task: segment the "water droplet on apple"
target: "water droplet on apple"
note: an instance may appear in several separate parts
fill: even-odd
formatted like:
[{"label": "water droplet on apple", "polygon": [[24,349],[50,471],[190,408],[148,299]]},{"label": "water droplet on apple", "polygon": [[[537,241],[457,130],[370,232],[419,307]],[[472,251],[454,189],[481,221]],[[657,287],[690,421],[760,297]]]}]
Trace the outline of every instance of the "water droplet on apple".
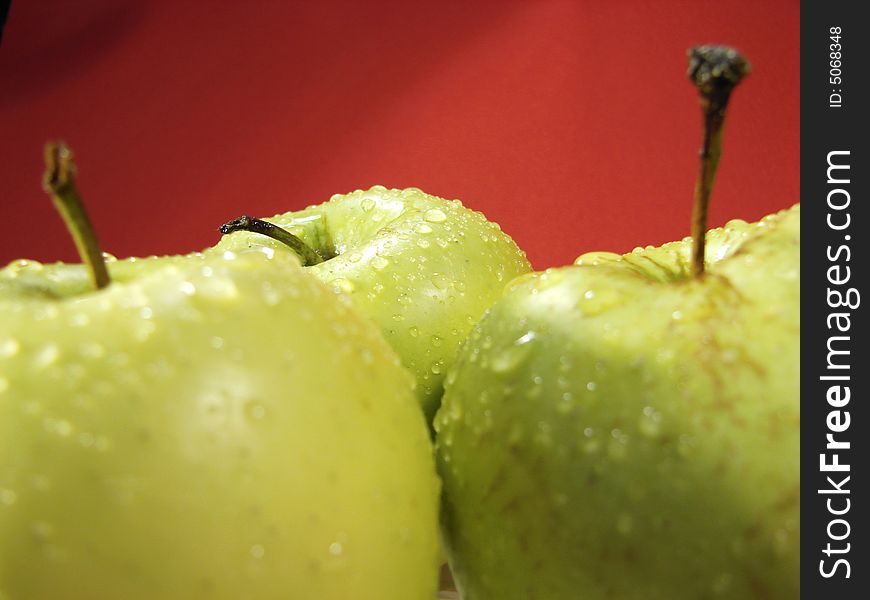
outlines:
[{"label": "water droplet on apple", "polygon": [[52,305],[45,305],[37,308],[34,312],[34,320],[51,320],[56,318],[59,314],[58,308]]},{"label": "water droplet on apple", "polygon": [[364,212],[370,212],[375,206],[375,201],[371,198],[366,198],[361,202],[361,206]]},{"label": "water droplet on apple", "polygon": [[69,325],[73,327],[83,327],[89,324],[91,318],[85,313],[77,313],[72,315],[71,315],[68,321]]},{"label": "water droplet on apple", "polygon": [[429,241],[421,238],[416,241],[417,246],[424,249],[429,247],[430,245]]},{"label": "water droplet on apple", "polygon": [[441,373],[443,369],[444,363],[443,361],[436,361],[431,367],[431,369],[432,373],[437,375]]},{"label": "water droplet on apple", "polygon": [[589,381],[586,385],[586,390],[589,392],[594,392],[597,388],[597,383],[593,381]]},{"label": "water droplet on apple", "polygon": [[259,544],[255,544],[250,548],[249,552],[252,557],[257,560],[262,559],[265,554],[265,548]]},{"label": "water droplet on apple", "polygon": [[355,287],[352,281],[344,278],[339,278],[334,281],[333,284],[334,287],[341,292],[350,294],[354,291]]},{"label": "water droplet on apple", "polygon": [[447,217],[443,211],[439,209],[428,209],[424,214],[424,219],[429,222],[436,223],[440,223],[446,221]]},{"label": "water droplet on apple", "polygon": [[418,337],[419,333],[419,329],[415,326],[411,326],[408,331],[410,336],[414,338]]},{"label": "water droplet on apple", "polygon": [[257,421],[262,420],[266,416],[267,412],[266,406],[257,401],[250,401],[245,404],[245,413],[249,418]]},{"label": "water droplet on apple", "polygon": [[433,231],[431,226],[430,226],[425,223],[420,223],[416,225],[415,230],[419,233],[424,235],[432,232]]},{"label": "water droplet on apple", "polygon": [[339,557],[343,554],[343,545],[338,542],[332,542],[329,547],[329,553],[333,556]]},{"label": "water droplet on apple", "polygon": [[443,343],[443,339],[437,335],[433,335],[430,339],[432,345],[436,347],[440,347]]},{"label": "water droplet on apple", "polygon": [[196,287],[191,281],[185,281],[180,284],[179,288],[182,293],[189,296],[196,294]]},{"label": "water droplet on apple", "polygon": [[52,343],[48,343],[35,355],[33,362],[36,368],[45,368],[55,363],[60,355],[60,352],[57,346]]},{"label": "water droplet on apple", "polygon": [[371,262],[372,266],[376,269],[381,270],[385,268],[389,265],[389,260],[381,256],[375,256]]},{"label": "water droplet on apple", "polygon": [[16,355],[20,349],[20,345],[17,339],[15,339],[10,337],[0,340],[0,359],[5,358],[9,358]]}]

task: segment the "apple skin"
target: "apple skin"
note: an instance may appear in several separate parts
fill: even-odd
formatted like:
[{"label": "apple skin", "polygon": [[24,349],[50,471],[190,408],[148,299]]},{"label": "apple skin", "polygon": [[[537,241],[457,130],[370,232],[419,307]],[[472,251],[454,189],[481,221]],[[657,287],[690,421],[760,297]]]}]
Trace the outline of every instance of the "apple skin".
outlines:
[{"label": "apple skin", "polygon": [[[335,290],[349,295],[358,309],[374,320],[416,380],[418,397],[430,423],[443,393],[443,378],[459,346],[473,326],[512,278],[532,271],[529,262],[510,237],[480,213],[465,208],[458,200],[449,201],[412,188],[400,190],[378,186],[332,197],[329,202],[265,219],[291,232],[329,259],[306,268]],[[261,235],[242,231],[225,236],[216,247],[217,251],[264,245],[279,251],[291,251],[281,243]]]},{"label": "apple skin", "polygon": [[372,324],[300,267],[295,257],[264,250],[245,253],[110,261],[113,283],[102,291],[89,291],[82,265],[45,265],[22,261],[0,271],[0,598],[30,600],[278,599],[431,599],[436,593],[439,551],[437,518],[439,489],[427,427],[414,400],[411,378]]},{"label": "apple skin", "polygon": [[690,276],[691,240],[637,250],[624,256],[599,252],[582,256],[578,264],[516,279],[470,335],[447,378],[443,405],[436,417],[437,461],[444,485],[442,519],[451,565],[464,600],[683,599],[728,598],[792,599],[799,596],[800,498],[799,464],[800,215],[798,206],[751,225],[736,221],[708,234],[707,273],[698,280]]}]

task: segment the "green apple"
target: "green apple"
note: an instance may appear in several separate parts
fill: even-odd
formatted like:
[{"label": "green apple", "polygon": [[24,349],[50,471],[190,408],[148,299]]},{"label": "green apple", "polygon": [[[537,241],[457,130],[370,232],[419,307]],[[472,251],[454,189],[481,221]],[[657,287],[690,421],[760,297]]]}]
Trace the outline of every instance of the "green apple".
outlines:
[{"label": "green apple", "polygon": [[[532,270],[524,254],[500,228],[480,214],[464,207],[458,200],[448,201],[413,188],[400,190],[375,186],[368,190],[333,196],[328,202],[258,222],[270,230],[258,232],[280,236],[297,251],[309,270],[335,290],[349,295],[359,310],[373,319],[416,379],[418,396],[429,421],[440,403],[444,375],[469,330],[512,278]],[[292,251],[284,242],[251,232],[253,219],[240,218],[221,229],[229,234],[216,246],[215,252],[255,246],[266,246],[279,251]]]},{"label": "green apple", "polygon": [[691,243],[679,242],[616,257],[601,254],[582,257],[578,265],[519,278],[473,331],[448,379],[443,406],[436,419],[439,466],[445,489],[444,523],[454,572],[466,600],[497,598],[604,598],[795,598],[799,579],[799,211],[797,207],[752,225],[736,222],[709,234],[708,273],[699,281],[688,275]]},{"label": "green apple", "polygon": [[451,565],[464,600],[682,599],[723,598],[789,599],[799,597],[800,561],[800,385],[800,208],[796,206],[752,224],[736,221],[700,237],[702,264],[697,264],[698,237],[620,255],[599,252],[582,256],[576,264],[518,278],[474,329],[447,378],[443,404],[435,420],[438,465],[444,486],[442,519]]},{"label": "green apple", "polygon": [[412,379],[372,323],[300,267],[296,257],[262,248],[246,252],[108,261],[108,284],[94,291],[83,266],[19,261],[0,271],[0,598],[36,600],[165,599],[431,599],[436,591],[439,553],[437,519],[439,489],[427,427],[413,397]]}]

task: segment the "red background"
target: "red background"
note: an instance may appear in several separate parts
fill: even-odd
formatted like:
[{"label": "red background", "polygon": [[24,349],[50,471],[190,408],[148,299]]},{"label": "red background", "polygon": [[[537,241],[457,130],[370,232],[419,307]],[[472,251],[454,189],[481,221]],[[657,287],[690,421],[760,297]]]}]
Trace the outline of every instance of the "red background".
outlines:
[{"label": "red background", "polygon": [[331,194],[379,183],[392,187],[416,186],[435,194],[459,199],[503,225],[539,268],[567,263],[584,250],[603,249],[622,251],[687,235],[700,134],[700,115],[695,92],[685,78],[687,48],[704,42],[729,43],[744,51],[755,69],[734,96],[711,214],[713,226],[735,217],[754,219],[799,200],[799,4],[798,0],[660,1],[336,1],[14,0],[0,53],[0,205],[5,223],[0,239],[0,263],[22,256],[47,261],[75,258],[73,245],[40,188],[43,141],[63,137],[76,151],[80,185],[105,249],[120,256],[185,252],[214,244],[218,224],[241,213],[266,216],[326,200]]}]

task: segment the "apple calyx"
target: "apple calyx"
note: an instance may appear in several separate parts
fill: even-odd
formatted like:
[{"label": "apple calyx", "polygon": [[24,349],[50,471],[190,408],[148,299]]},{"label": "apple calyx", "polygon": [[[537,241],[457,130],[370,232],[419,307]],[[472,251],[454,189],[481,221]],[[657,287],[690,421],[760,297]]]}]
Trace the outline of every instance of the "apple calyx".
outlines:
[{"label": "apple calyx", "polygon": [[247,231],[267,236],[286,245],[298,255],[302,261],[304,266],[311,266],[323,262],[324,258],[314,249],[309,246],[299,238],[288,231],[267,221],[244,215],[222,224],[217,230],[223,235],[227,235],[237,231]]},{"label": "apple calyx", "polygon": [[705,268],[705,239],[710,198],[721,153],[722,133],[727,105],[732,91],[751,70],[751,64],[735,49],[724,46],[700,46],[689,50],[689,64],[688,77],[699,90],[703,119],[703,140],[700,155],[700,169],[696,185],[692,221],[693,255],[693,276],[702,276]]},{"label": "apple calyx", "polygon": [[103,254],[99,245],[94,229],[85,209],[83,202],[75,184],[75,167],[72,161],[73,153],[64,142],[47,142],[44,151],[46,168],[43,178],[43,188],[51,197],[55,207],[62,217],[67,228],[75,243],[79,255],[88,268],[89,277],[95,289],[99,290],[109,285],[110,279]]}]

